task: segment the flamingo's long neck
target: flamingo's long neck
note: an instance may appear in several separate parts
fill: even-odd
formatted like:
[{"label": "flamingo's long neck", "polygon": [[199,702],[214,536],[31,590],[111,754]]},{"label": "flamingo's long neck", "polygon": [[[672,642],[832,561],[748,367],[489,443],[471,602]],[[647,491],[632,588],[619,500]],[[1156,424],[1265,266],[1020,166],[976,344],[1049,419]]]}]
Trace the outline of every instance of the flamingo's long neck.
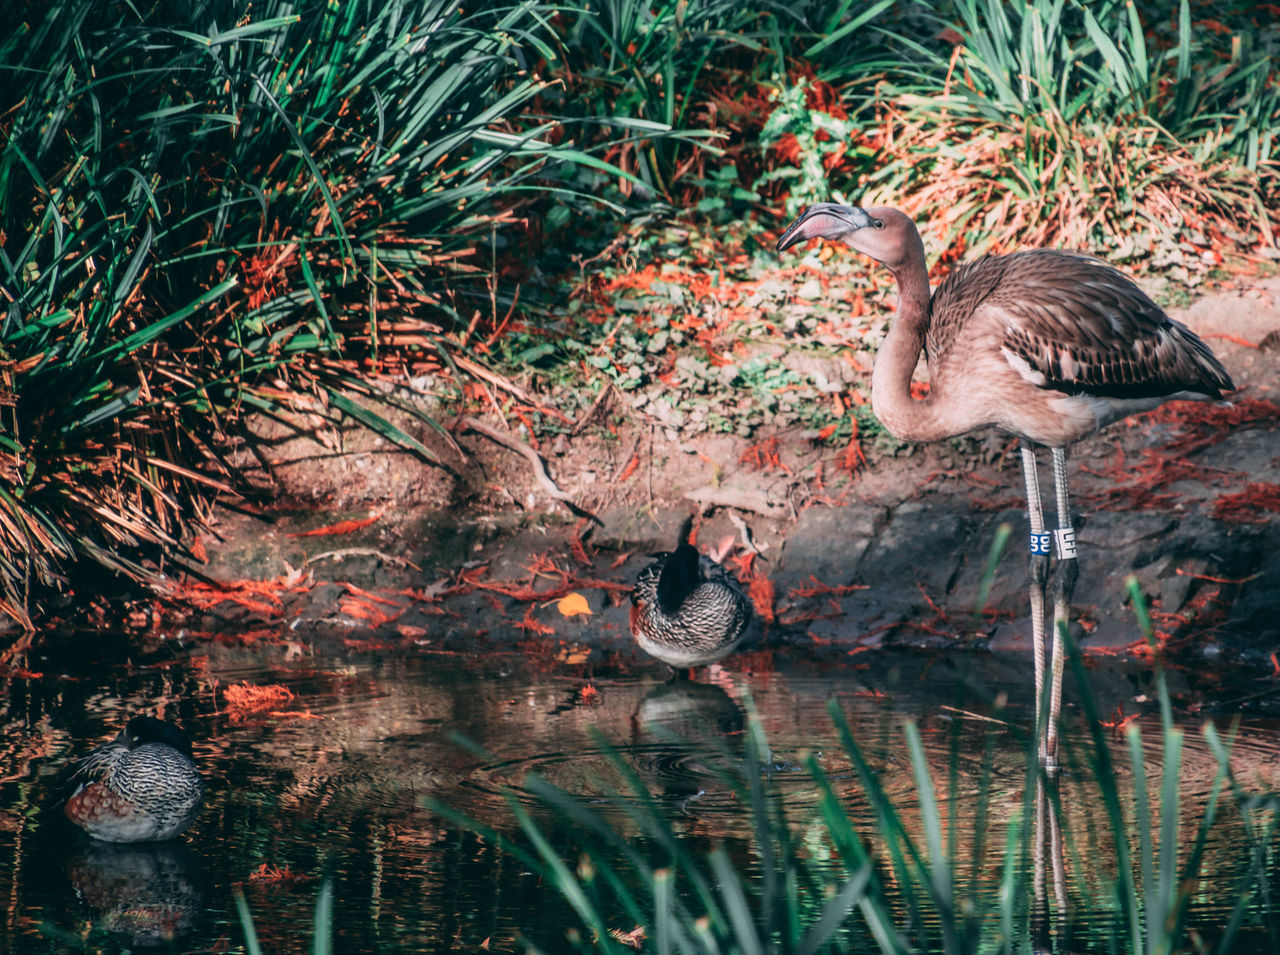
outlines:
[{"label": "flamingo's long neck", "polygon": [[914,399],[910,392],[911,379],[924,346],[931,319],[928,275],[922,245],[917,236],[916,247],[903,264],[894,271],[898,282],[899,300],[895,318],[876,356],[873,368],[871,401],[873,410],[880,422],[896,437],[903,441],[930,442],[954,436],[959,432],[946,421],[945,407],[934,387],[924,399]]}]

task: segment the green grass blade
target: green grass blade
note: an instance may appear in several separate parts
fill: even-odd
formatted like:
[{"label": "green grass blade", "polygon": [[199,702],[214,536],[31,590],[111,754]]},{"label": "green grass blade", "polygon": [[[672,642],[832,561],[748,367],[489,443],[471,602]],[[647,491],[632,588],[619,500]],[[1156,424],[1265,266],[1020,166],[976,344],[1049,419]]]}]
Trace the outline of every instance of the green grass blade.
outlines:
[{"label": "green grass blade", "polygon": [[862,28],[865,24],[874,19],[894,4],[892,0],[879,0],[863,9],[853,18],[833,31],[829,32],[823,39],[812,45],[803,52],[803,58],[811,59],[816,57],[829,47],[841,41],[848,35]]},{"label": "green grass blade", "polygon": [[355,256],[351,241],[347,234],[342,215],[317,162],[301,137],[293,123],[276,98],[259,78],[254,77],[254,81],[260,90],[265,100],[275,113],[295,144],[312,175],[312,182],[320,192],[329,211],[331,224],[337,234],[344,262],[355,263]]},{"label": "green grass blade", "polygon": [[88,361],[108,361],[133,352],[156,340],[171,328],[186,320],[201,308],[219,299],[238,284],[234,277],[217,284],[184,307],[105,347],[89,357]]},{"label": "green grass blade", "polygon": [[722,849],[712,850],[709,858],[712,869],[717,878],[719,888],[724,900],[725,909],[734,932],[735,948],[746,955],[764,955],[764,949],[756,932],[756,928],[739,875]]},{"label": "green grass blade", "polygon": [[872,874],[871,864],[865,864],[826,903],[817,922],[812,925],[800,943],[794,950],[797,955],[812,955],[830,942],[840,930],[850,913],[860,902],[864,896]]},{"label": "green grass blade", "polygon": [[314,917],[312,952],[316,955],[330,955],[333,951],[332,939],[334,890],[331,878],[327,876],[322,882],[317,899]]},{"label": "green grass blade", "polygon": [[661,869],[654,873],[653,879],[654,895],[654,942],[657,955],[672,955],[675,917],[672,906],[673,894],[673,873],[667,869]]},{"label": "green grass blade", "polygon": [[233,888],[233,897],[241,928],[245,938],[245,944],[248,955],[262,955],[261,949],[253,922],[252,916],[242,891],[237,888]]},{"label": "green grass blade", "polygon": [[[805,758],[805,766],[819,787],[819,805],[829,833],[841,854],[858,871],[871,865],[871,856],[817,760],[811,754]],[[882,889],[877,879],[858,902],[860,911],[881,951],[895,955],[904,955],[911,949],[895,928],[893,915],[883,897]]]},{"label": "green grass blade", "polygon": [[942,832],[942,821],[928,761],[923,748],[918,729],[914,722],[906,722],[904,729],[913,775],[915,779],[929,857],[927,875],[934,904],[940,917],[945,949],[949,952],[958,952],[959,940],[956,930],[952,874]]},{"label": "green grass blade", "polygon": [[597,945],[605,952],[617,953],[619,949],[609,933],[607,921],[589,898],[582,885],[561,859],[559,853],[550,843],[537,825],[514,797],[508,797],[508,806],[541,860],[543,869],[548,872],[555,888],[571,905],[583,921],[594,933]]},{"label": "green grass blade", "polygon": [[438,462],[438,457],[418,440],[381,415],[359,403],[346,394],[335,389],[326,387],[325,391],[332,405],[372,431],[402,447],[413,451],[427,461]]},{"label": "green grass blade", "polygon": [[1159,910],[1163,917],[1157,926],[1148,926],[1149,933],[1157,928],[1164,937],[1164,946],[1167,951],[1175,951],[1178,945],[1177,928],[1180,921],[1177,914],[1182,905],[1178,879],[1179,833],[1179,791],[1183,736],[1179,729],[1165,730],[1164,739],[1164,768],[1160,807],[1160,853],[1157,892],[1161,900]]}]

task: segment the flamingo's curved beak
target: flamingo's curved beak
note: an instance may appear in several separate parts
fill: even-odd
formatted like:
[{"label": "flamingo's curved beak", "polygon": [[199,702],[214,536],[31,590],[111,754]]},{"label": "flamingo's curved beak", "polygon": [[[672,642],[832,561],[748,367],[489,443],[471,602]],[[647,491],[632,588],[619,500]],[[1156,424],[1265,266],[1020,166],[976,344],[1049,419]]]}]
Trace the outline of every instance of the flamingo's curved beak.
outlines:
[{"label": "flamingo's curved beak", "polygon": [[778,241],[777,251],[781,252],[804,241],[817,237],[839,239],[850,233],[871,225],[872,217],[862,208],[832,203],[819,203],[809,207],[791,224]]}]

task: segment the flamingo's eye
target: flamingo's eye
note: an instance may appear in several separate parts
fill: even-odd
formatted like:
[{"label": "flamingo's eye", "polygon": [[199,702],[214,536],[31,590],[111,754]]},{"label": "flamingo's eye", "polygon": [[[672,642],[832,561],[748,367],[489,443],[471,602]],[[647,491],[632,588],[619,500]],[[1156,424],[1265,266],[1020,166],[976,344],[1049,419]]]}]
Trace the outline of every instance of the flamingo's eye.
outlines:
[{"label": "flamingo's eye", "polygon": [[872,222],[873,227],[877,229],[883,229],[884,225],[883,221],[879,219],[874,219]]}]

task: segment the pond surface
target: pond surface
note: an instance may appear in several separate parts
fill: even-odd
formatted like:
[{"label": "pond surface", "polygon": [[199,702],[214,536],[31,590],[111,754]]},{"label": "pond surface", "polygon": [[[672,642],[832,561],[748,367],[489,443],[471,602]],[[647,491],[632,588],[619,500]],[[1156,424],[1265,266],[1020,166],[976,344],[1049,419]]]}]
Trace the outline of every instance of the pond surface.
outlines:
[{"label": "pond surface", "polygon": [[[710,756],[675,743],[672,734],[741,755],[749,708],[757,710],[771,749],[764,779],[808,854],[820,861],[822,839],[815,826],[817,787],[801,764],[806,753],[816,753],[860,830],[875,829],[826,708],[836,699],[862,749],[911,826],[920,796],[902,740],[905,720],[918,724],[936,789],[955,798],[962,858],[982,800],[989,838],[999,841],[1024,804],[1026,728],[1032,716],[1027,660],[972,653],[858,653],[848,664],[782,663],[758,654],[701,672],[696,683],[668,683],[657,669],[593,671],[566,652],[521,655],[434,653],[317,642],[288,634],[177,645],[106,634],[49,636],[6,678],[0,751],[0,889],[6,908],[0,951],[132,950],[174,935],[171,951],[242,951],[245,946],[232,891],[241,886],[266,952],[309,951],[317,893],[326,875],[333,883],[335,951],[523,951],[519,938],[536,938],[551,952],[576,920],[556,892],[486,840],[431,811],[432,800],[454,806],[500,831],[516,831],[504,791],[531,809],[572,864],[581,832],[545,812],[523,786],[530,770],[612,814],[620,831],[640,841],[626,815],[602,797],[627,786],[604,752],[608,743],[670,809],[677,830],[696,847],[723,845],[746,872],[757,866],[747,811]],[[61,772],[141,711],[174,720],[190,733],[209,791],[198,822],[179,841],[163,845],[109,846],[77,836],[54,805]],[[1243,788],[1259,792],[1280,788],[1280,719],[1275,718],[1275,681],[1206,688],[1195,673],[1170,673],[1186,738],[1182,793],[1185,832],[1198,820],[1217,768],[1198,727],[1207,719],[1235,736],[1231,766]],[[1079,758],[1082,721],[1073,713],[1064,732],[1068,764],[1060,794],[1069,851],[1052,946],[1105,950],[1106,907],[1095,904],[1113,861],[1096,845],[1104,814]],[[1241,863],[1238,820],[1227,819],[1210,837],[1194,920],[1210,932],[1234,905]],[[1160,724],[1148,673],[1107,662],[1089,670],[1102,713],[1136,714],[1149,742]],[[255,705],[233,691],[242,683],[288,689]],[[1124,737],[1117,733],[1110,744],[1124,780],[1132,780]],[[1273,844],[1270,877],[1275,885],[1280,845]],[[991,701],[1004,697],[1010,705],[995,717]],[[995,892],[999,855],[987,868]],[[1161,754],[1148,742],[1152,774]]]}]

